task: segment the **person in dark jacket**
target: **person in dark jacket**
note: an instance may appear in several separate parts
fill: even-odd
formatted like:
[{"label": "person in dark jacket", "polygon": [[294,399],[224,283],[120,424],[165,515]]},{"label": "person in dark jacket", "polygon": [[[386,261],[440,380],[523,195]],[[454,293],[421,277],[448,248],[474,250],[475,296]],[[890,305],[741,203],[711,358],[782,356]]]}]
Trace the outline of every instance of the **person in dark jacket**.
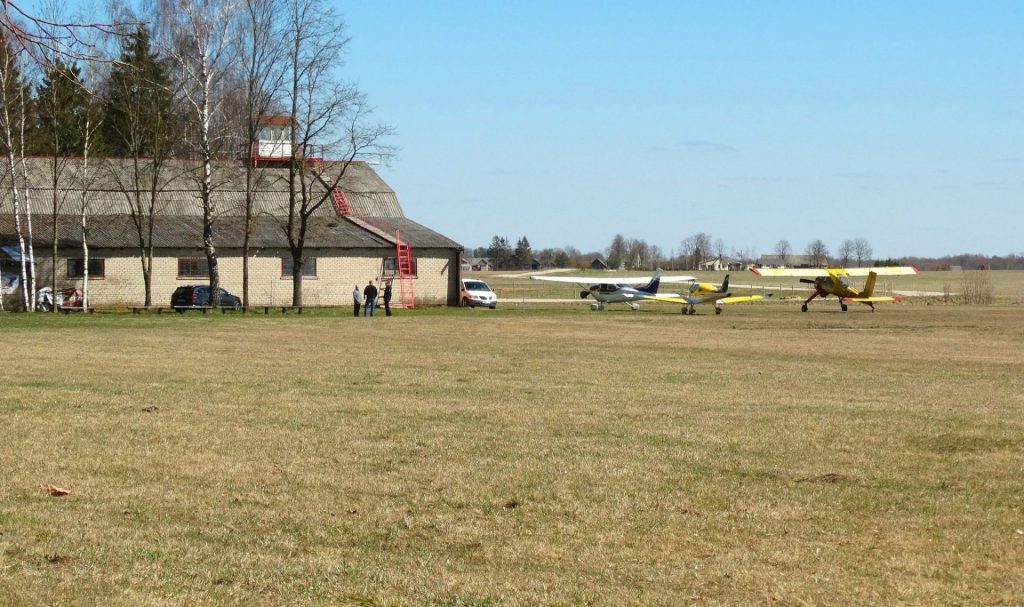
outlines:
[{"label": "person in dark jacket", "polygon": [[383,293],[383,299],[385,312],[387,317],[393,316],[390,307],[390,303],[392,296],[392,282],[388,281],[385,286]]},{"label": "person in dark jacket", "polygon": [[363,291],[364,299],[363,315],[365,318],[368,314],[371,318],[374,314],[378,292],[377,288],[373,284],[371,279]]}]

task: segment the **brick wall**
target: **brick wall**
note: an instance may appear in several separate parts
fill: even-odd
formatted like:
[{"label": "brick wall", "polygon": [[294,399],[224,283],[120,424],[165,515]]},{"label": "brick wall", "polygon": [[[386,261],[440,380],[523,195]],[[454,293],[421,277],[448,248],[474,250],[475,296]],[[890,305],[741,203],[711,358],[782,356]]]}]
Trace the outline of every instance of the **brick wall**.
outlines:
[{"label": "brick wall", "polygon": [[[354,284],[362,290],[370,279],[379,284],[383,257],[394,257],[392,249],[310,250],[306,256],[316,258],[316,276],[303,279],[303,305],[344,306],[351,304],[351,294]],[[91,277],[89,284],[90,305],[101,307],[135,306],[144,304],[144,284],[140,258],[125,251],[96,249],[90,252],[91,258],[103,258],[105,275],[101,278]],[[453,304],[457,298],[457,251],[446,249],[413,249],[417,264],[417,277],[412,281],[417,305]],[[259,250],[249,260],[251,305],[290,305],[292,300],[292,277],[282,275],[281,257],[291,257],[286,250]],[[174,289],[181,285],[207,283],[205,277],[184,277],[178,275],[178,258],[206,258],[199,249],[163,249],[154,256],[152,288],[153,306],[168,306]],[[221,250],[218,255],[221,286],[240,298],[242,293],[242,260],[238,250]],[[58,282],[61,287],[72,285],[81,287],[81,280],[67,278],[67,258],[81,258],[81,251],[69,249],[62,252],[62,257],[58,262]],[[37,262],[48,267],[48,257],[40,258],[37,254]],[[398,285],[396,280],[393,301],[398,302]]]}]

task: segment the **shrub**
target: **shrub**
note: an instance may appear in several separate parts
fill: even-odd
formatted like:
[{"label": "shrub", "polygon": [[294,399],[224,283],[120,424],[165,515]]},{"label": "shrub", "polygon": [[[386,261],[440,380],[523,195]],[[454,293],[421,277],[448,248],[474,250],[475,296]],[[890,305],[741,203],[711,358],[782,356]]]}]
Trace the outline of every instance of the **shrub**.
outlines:
[{"label": "shrub", "polygon": [[994,302],[994,290],[989,272],[981,270],[964,272],[961,282],[961,292],[960,297],[961,303],[968,304],[990,304]]}]

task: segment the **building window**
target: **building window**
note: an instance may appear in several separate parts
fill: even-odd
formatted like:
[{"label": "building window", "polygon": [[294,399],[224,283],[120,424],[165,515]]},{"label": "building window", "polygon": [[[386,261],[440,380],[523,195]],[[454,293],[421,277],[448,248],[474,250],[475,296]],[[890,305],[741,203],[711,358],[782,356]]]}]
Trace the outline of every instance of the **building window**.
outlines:
[{"label": "building window", "polygon": [[[71,258],[67,260],[67,278],[84,278],[84,258]],[[90,278],[105,278],[105,259],[101,258],[89,258],[88,273]]]},{"label": "building window", "polygon": [[195,258],[178,258],[178,278],[209,278],[209,271],[208,260],[204,257],[197,257]]},{"label": "building window", "polygon": [[[396,257],[386,257],[383,262],[383,274],[390,276],[398,276],[398,262]],[[413,257],[411,260],[411,274],[414,278],[418,274],[417,267],[417,258]]]},{"label": "building window", "polygon": [[[316,278],[317,274],[316,257],[307,257],[304,262],[302,270],[302,274],[303,278]],[[282,275],[282,279],[292,279],[294,265],[293,258],[281,258]]]}]

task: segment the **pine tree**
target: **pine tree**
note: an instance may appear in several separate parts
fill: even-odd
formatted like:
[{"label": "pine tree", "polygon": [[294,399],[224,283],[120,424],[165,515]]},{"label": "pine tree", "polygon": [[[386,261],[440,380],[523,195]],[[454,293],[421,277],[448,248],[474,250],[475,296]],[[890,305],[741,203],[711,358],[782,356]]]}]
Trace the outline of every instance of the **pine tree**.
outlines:
[{"label": "pine tree", "polygon": [[78,126],[79,117],[86,111],[88,95],[81,82],[80,69],[77,65],[69,66],[58,60],[45,74],[36,92],[35,109],[35,123],[30,148],[34,154],[52,157],[71,157],[80,155],[82,147],[82,134]]},{"label": "pine tree", "polygon": [[144,156],[151,157],[168,155],[173,141],[171,135],[175,130],[175,111],[167,63],[151,48],[150,35],[145,25],[139,25],[122,49],[120,60],[113,65],[107,86],[103,137],[107,153],[113,156],[125,157]]},{"label": "pine tree", "polygon": [[517,243],[513,255],[515,264],[520,268],[527,268],[532,264],[533,256],[531,246],[526,236],[522,236]]}]

